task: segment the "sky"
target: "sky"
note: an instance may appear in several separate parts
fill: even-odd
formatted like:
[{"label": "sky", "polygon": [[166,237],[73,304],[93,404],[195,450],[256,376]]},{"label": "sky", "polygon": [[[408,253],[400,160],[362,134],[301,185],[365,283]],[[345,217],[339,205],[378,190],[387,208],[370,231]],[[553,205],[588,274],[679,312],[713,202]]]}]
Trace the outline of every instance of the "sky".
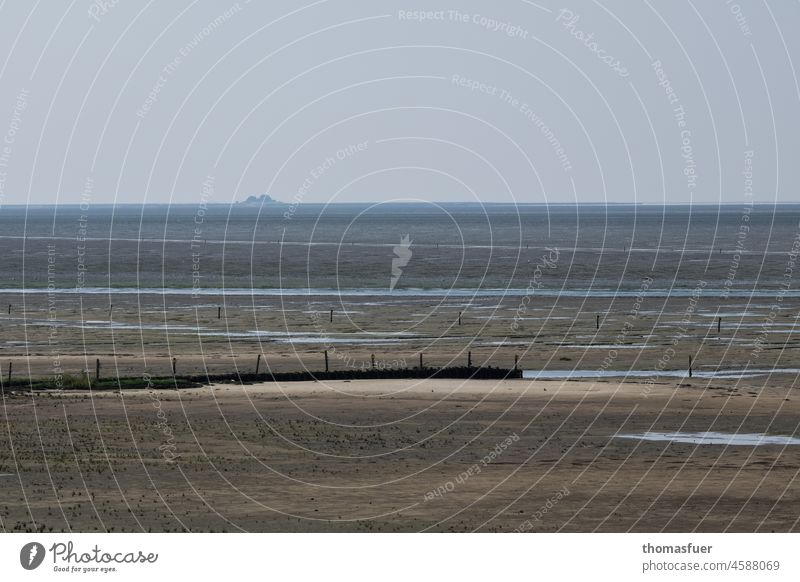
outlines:
[{"label": "sky", "polygon": [[417,201],[432,202],[731,204],[800,202],[800,93],[795,62],[800,61],[800,3],[714,0],[529,2],[332,0],[251,2],[88,0],[54,3],[8,0],[0,4],[0,207],[11,204],[226,203],[265,193],[286,203]]}]

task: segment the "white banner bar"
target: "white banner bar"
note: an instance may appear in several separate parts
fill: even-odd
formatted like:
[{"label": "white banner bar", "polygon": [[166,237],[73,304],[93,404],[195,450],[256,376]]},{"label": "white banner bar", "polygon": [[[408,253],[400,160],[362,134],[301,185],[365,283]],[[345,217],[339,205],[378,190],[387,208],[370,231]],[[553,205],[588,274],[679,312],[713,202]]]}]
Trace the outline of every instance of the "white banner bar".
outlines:
[{"label": "white banner bar", "polygon": [[164,580],[195,575],[200,580],[285,580],[363,581],[459,580],[612,580],[616,582],[628,580],[800,580],[800,558],[797,551],[800,536],[793,534],[343,534],[5,534],[0,537],[0,563],[4,580],[36,580],[97,579],[121,581]]}]

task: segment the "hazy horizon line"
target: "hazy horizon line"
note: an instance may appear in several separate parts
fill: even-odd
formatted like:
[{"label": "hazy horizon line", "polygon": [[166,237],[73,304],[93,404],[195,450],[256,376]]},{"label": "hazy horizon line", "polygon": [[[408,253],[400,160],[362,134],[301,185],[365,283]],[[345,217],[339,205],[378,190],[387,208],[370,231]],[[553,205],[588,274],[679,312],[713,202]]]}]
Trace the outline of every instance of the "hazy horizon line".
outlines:
[{"label": "hazy horizon line", "polygon": [[[639,202],[486,202],[464,201],[428,202],[416,201],[371,201],[349,202],[307,202],[303,203],[285,202],[274,199],[270,202],[251,202],[241,201],[219,202],[93,202],[88,206],[186,206],[197,207],[200,203],[204,206],[231,206],[235,205],[248,206],[339,206],[400,205],[426,205],[430,204],[445,205],[498,206],[636,206],[661,207],[686,207],[699,206],[708,207],[775,206],[800,206],[800,201],[794,202],[731,202],[665,203]],[[0,211],[4,207],[76,207],[87,206],[83,203],[0,203]]]}]

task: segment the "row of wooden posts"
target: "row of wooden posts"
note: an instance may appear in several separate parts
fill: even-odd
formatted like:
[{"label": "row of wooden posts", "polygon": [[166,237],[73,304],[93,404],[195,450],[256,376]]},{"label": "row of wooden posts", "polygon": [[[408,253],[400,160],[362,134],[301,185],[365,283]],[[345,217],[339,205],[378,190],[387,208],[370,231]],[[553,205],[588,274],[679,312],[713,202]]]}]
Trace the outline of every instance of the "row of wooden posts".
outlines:
[{"label": "row of wooden posts", "polygon": [[[99,381],[100,377],[101,362],[99,358],[97,358],[95,368],[95,379]],[[329,373],[329,363],[328,350],[324,350],[324,355],[325,371]],[[177,357],[172,357],[172,372],[173,376],[177,375]],[[261,358],[261,354],[257,354],[255,373],[258,374],[260,370]],[[693,374],[692,363],[692,357],[689,355],[688,368],[688,376],[691,378]],[[10,384],[12,376],[13,363],[9,362],[8,372],[7,377]],[[467,355],[467,366],[472,368],[472,361],[471,350]],[[419,368],[424,370],[423,354],[419,353]],[[722,317],[717,317],[717,328],[718,334],[721,330],[721,323]],[[596,329],[600,330],[600,314],[596,315]],[[518,355],[514,356],[514,370],[518,371]],[[458,326],[462,325],[462,312],[458,311]],[[371,367],[375,370],[375,356],[371,353]],[[329,313],[329,321],[333,322],[334,309],[331,309]],[[221,319],[221,306],[218,306],[218,319]],[[8,314],[11,315],[12,305],[8,304]],[[113,305],[109,305],[109,314],[113,308]]]},{"label": "row of wooden posts", "polygon": [[[329,372],[329,361],[328,350],[324,350],[324,356],[325,372]],[[467,355],[467,367],[472,368],[472,360],[471,351],[469,351]],[[423,353],[419,352],[419,369],[424,369]],[[519,355],[514,355],[514,371],[518,370]],[[376,366],[375,361],[375,355],[371,353],[371,368],[375,369]],[[258,373],[258,363],[260,360],[260,354],[257,362],[256,373]]]},{"label": "row of wooden posts", "polygon": [[[101,361],[97,357],[95,368],[95,380],[100,380]],[[255,374],[259,374],[262,358],[262,354],[257,354],[255,369]],[[8,366],[7,379],[8,383],[12,382],[13,362],[9,362]],[[329,372],[329,361],[328,350],[324,350],[324,356],[325,372]],[[173,357],[171,363],[173,377],[177,375],[177,357]],[[472,356],[470,350],[467,355],[467,366],[472,368]],[[419,368],[424,370],[423,354],[419,353]],[[371,368],[375,370],[376,364],[375,355],[371,353]],[[518,367],[519,355],[514,355],[514,370],[517,371]]]},{"label": "row of wooden posts", "polygon": [[[99,358],[97,358],[95,368],[95,380],[99,381],[100,377],[101,363]],[[693,359],[691,355],[688,358],[688,377],[692,379],[693,373]],[[328,350],[323,350],[324,358],[325,372],[329,372],[329,359]],[[259,374],[262,355],[257,353],[255,369],[255,375]],[[7,382],[10,384],[12,378],[13,362],[8,363]],[[177,376],[177,357],[172,357],[172,375]],[[472,369],[472,353],[468,350],[467,357],[467,367]],[[419,352],[419,369],[425,369],[423,357],[423,353]],[[519,361],[519,356],[515,354],[514,359],[514,372],[518,371]],[[371,353],[371,368],[375,370],[376,366],[375,355]]]},{"label": "row of wooden posts", "polygon": [[[329,357],[328,350],[324,350],[324,364],[326,373],[330,371],[329,364]],[[691,379],[693,375],[693,359],[691,355],[688,358],[688,375]],[[259,374],[262,355],[257,353],[255,369],[255,375]],[[96,367],[95,376],[96,380],[100,380],[100,371],[101,365],[99,357],[96,361]],[[173,376],[177,375],[177,357],[172,357],[172,372]],[[423,354],[421,351],[418,356],[419,358],[419,369],[425,369]],[[467,367],[472,369],[472,353],[468,350],[467,357]],[[519,368],[519,356],[515,354],[514,359],[514,365],[513,370],[516,372]],[[375,355],[371,353],[371,368],[375,370],[376,366]],[[11,363],[9,363],[8,380],[11,381]]]},{"label": "row of wooden posts", "polygon": [[[717,320],[717,332],[721,334],[721,325],[722,317],[718,317]],[[599,330],[600,328],[600,314],[596,315],[596,329]],[[459,326],[461,321],[460,316],[461,314],[459,312]]]},{"label": "row of wooden posts", "polygon": [[[325,372],[330,372],[328,350],[323,351],[324,358]],[[255,368],[255,374],[259,374],[262,355],[257,353]],[[177,357],[172,357],[172,372],[173,376],[177,375]],[[100,368],[101,366],[99,358],[96,362],[96,372],[95,376],[98,381],[100,377]],[[468,350],[467,357],[467,367],[472,368],[472,353]],[[419,369],[424,369],[423,353],[419,352]],[[514,355],[514,371],[518,371],[519,359],[519,355]],[[375,354],[370,355],[372,369],[376,369],[376,363]],[[10,378],[10,369],[9,371],[9,380]]]}]

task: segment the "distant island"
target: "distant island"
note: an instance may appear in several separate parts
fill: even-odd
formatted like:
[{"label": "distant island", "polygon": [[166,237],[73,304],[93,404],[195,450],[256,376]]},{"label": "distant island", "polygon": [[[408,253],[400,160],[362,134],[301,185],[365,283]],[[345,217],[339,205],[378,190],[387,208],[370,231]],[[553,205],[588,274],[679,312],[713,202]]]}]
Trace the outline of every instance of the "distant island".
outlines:
[{"label": "distant island", "polygon": [[259,196],[250,196],[246,199],[238,203],[239,204],[249,205],[272,204],[281,203],[277,200],[273,199],[269,194],[263,194]]}]

